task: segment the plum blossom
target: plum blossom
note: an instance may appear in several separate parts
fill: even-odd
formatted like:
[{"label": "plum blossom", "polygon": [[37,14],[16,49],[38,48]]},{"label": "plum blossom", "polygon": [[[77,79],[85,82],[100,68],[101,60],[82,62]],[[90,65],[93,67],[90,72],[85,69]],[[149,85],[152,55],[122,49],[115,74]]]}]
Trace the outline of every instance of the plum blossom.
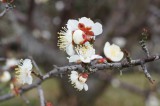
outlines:
[{"label": "plum blossom", "polygon": [[10,81],[11,79],[11,75],[8,71],[4,71],[2,74],[1,76],[0,74],[0,81],[5,83],[6,82]]},{"label": "plum blossom", "polygon": [[114,44],[110,45],[110,43],[108,42],[106,42],[104,48],[104,53],[107,58],[114,62],[118,62],[119,61],[123,58],[124,54],[121,50],[120,47]]},{"label": "plum blossom", "polygon": [[18,60],[14,58],[8,58],[6,61],[6,63],[4,67],[3,66],[4,70],[7,70],[17,65],[18,65]]},{"label": "plum blossom", "polygon": [[27,83],[28,84],[32,84],[32,79],[33,81],[31,74],[32,70],[31,72],[33,65],[32,67],[32,63],[30,59],[26,59],[21,61],[20,62],[18,66],[19,67],[14,70],[18,70],[16,72],[16,76],[18,83],[23,84]]},{"label": "plum blossom", "polygon": [[76,20],[72,19],[68,20],[67,25],[68,30],[71,30],[73,32],[76,30],[82,30],[86,35],[93,36],[95,35],[96,36],[102,33],[103,29],[102,31],[102,25],[99,23],[98,22],[94,23],[90,18],[83,17],[78,20]]},{"label": "plum blossom", "polygon": [[70,56],[75,54],[75,53],[72,42],[72,32],[71,31],[66,29],[67,28],[63,28],[64,30],[63,32],[62,30],[57,34],[61,35],[59,36],[58,45],[60,49],[61,50],[67,51],[66,52],[69,56],[70,54]]},{"label": "plum blossom", "polygon": [[93,60],[95,59],[99,59],[103,57],[95,54],[95,49],[91,46],[93,45],[87,44],[84,46],[78,46],[76,49],[77,54],[75,55],[70,56],[72,57],[68,57],[70,63],[71,62],[80,62],[89,63]]},{"label": "plum blossom", "polygon": [[86,92],[88,90],[88,86],[85,82],[87,81],[88,75],[87,73],[80,73],[79,75],[79,73],[75,71],[71,71],[71,74],[69,75],[70,77],[69,78],[71,82],[72,85],[73,83],[74,88],[76,88],[80,91],[84,89]]},{"label": "plum blossom", "polygon": [[[74,43],[78,44],[82,44],[88,41],[89,41],[96,36],[101,34],[103,30],[102,29],[102,25],[99,23],[98,22],[94,23],[91,19],[84,17],[83,17],[78,20],[74,20],[72,19],[68,20],[67,25],[68,30],[71,30],[73,34],[73,39]],[[77,39],[79,39],[79,42],[76,42]]]},{"label": "plum blossom", "polygon": [[66,25],[67,25],[67,28],[63,27],[61,31],[58,33],[59,35],[58,45],[60,49],[66,51],[69,56],[74,55],[75,52],[74,47],[76,45],[82,45],[86,43],[86,42],[90,42],[91,40],[95,38],[95,36],[96,36],[102,33],[102,25],[99,23],[98,22],[94,23],[91,19],[84,17],[83,17],[78,20],[69,19]]}]

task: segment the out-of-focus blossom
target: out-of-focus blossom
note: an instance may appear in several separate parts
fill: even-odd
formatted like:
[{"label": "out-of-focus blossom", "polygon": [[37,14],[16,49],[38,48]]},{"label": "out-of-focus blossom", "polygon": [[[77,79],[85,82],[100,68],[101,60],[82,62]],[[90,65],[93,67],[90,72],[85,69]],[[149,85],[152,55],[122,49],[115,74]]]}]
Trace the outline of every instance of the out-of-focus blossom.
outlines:
[{"label": "out-of-focus blossom", "polygon": [[114,44],[118,45],[123,48],[126,44],[126,39],[122,37],[114,37],[112,40]]},{"label": "out-of-focus blossom", "polygon": [[49,31],[45,30],[43,30],[42,33],[42,35],[41,35],[43,39],[48,40],[51,38],[51,33]]},{"label": "out-of-focus blossom", "polygon": [[36,29],[35,28],[32,32],[32,33],[35,38],[40,38],[41,36],[41,34],[40,30]]},{"label": "out-of-focus blossom", "polygon": [[88,76],[88,74],[86,73],[80,73],[79,75],[79,73],[75,71],[71,71],[71,73],[69,79],[71,80],[71,84],[73,84],[74,88],[77,88],[80,92],[83,88],[86,92],[88,89],[88,85],[86,83]]},{"label": "out-of-focus blossom", "polygon": [[33,67],[30,59],[24,59],[26,60],[22,60],[20,64],[19,64],[17,69],[16,67],[16,76],[18,83],[23,84],[27,83],[28,84],[32,84],[32,79],[33,81],[31,74],[32,67]]},{"label": "out-of-focus blossom", "polygon": [[0,0],[0,2],[5,3],[11,3],[15,1],[13,0]]},{"label": "out-of-focus blossom", "polygon": [[114,62],[118,62],[119,61],[123,58],[124,54],[121,50],[120,47],[114,44],[110,45],[110,43],[108,42],[106,42],[104,48],[104,53],[107,58]]},{"label": "out-of-focus blossom", "polygon": [[112,79],[111,81],[111,85],[116,88],[118,88],[120,85],[120,81],[117,79]]},{"label": "out-of-focus blossom", "polygon": [[56,16],[57,17],[54,17],[52,21],[54,25],[60,25],[61,21],[60,17]]},{"label": "out-of-focus blossom", "polygon": [[72,36],[72,32],[71,31],[66,29],[66,28],[63,29],[65,30],[58,33],[59,35],[58,45],[60,49],[66,51],[67,54],[70,55],[70,56],[75,54],[74,47],[73,49]]},{"label": "out-of-focus blossom", "polygon": [[78,46],[76,49],[77,55],[73,55],[70,57],[68,57],[70,63],[71,62],[80,62],[89,63],[93,60],[95,59],[99,59],[103,57],[100,56],[95,54],[95,49],[89,44],[88,44],[84,46]]},{"label": "out-of-focus blossom", "polygon": [[3,66],[4,70],[7,70],[17,65],[18,65],[18,60],[14,58],[8,58],[6,61],[6,63],[4,67]]},{"label": "out-of-focus blossom", "polygon": [[151,93],[146,100],[145,105],[146,106],[160,106],[159,99],[154,95],[156,94]]},{"label": "out-of-focus blossom", "polygon": [[58,11],[62,11],[64,9],[65,5],[63,1],[58,1],[55,3],[55,7]]},{"label": "out-of-focus blossom", "polygon": [[8,71],[4,71],[2,74],[1,76],[0,74],[0,82],[4,82],[3,83],[7,82],[11,80],[11,75]]}]

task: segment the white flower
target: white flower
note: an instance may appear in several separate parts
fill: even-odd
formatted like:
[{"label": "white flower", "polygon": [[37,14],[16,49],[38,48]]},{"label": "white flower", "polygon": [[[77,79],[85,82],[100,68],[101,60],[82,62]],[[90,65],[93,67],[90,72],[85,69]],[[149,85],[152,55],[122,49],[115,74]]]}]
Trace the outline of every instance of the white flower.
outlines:
[{"label": "white flower", "polygon": [[71,74],[69,78],[71,80],[71,84],[75,85],[74,86],[74,88],[77,88],[80,92],[83,88],[86,92],[88,90],[88,86],[85,82],[87,81],[88,75],[87,73],[80,73],[79,75],[79,73],[75,71],[71,71]]},{"label": "white flower", "polygon": [[5,70],[9,70],[8,69],[17,65],[18,65],[18,60],[17,60],[14,58],[9,58],[11,59],[7,59],[6,62],[5,66],[3,67]]},{"label": "white flower", "polygon": [[20,64],[19,63],[17,70],[16,68],[17,72],[15,73],[17,73],[16,77],[18,82],[21,84],[26,84],[24,83],[32,84],[32,78],[31,73],[32,67],[33,67],[30,59],[24,59],[26,60],[22,60]]},{"label": "white flower", "polygon": [[86,35],[92,36],[96,35],[94,36],[101,34],[103,30],[102,29],[102,25],[99,23],[98,22],[94,23],[91,19],[84,17],[83,17],[78,20],[74,20],[72,19],[68,20],[67,25],[68,30],[75,31],[75,30],[79,30],[79,29],[83,31]]},{"label": "white flower", "polygon": [[0,77],[0,81],[3,82],[8,82],[11,78],[11,76],[9,72],[8,71],[4,71]]},{"label": "white flower", "polygon": [[114,44],[110,45],[110,43],[108,42],[106,42],[104,48],[104,53],[106,57],[112,61],[117,62],[121,60],[123,58],[124,54],[121,50],[120,47]]},{"label": "white flower", "polygon": [[76,50],[77,54],[78,55],[73,55],[70,57],[68,57],[70,63],[71,62],[78,62],[81,61],[79,62],[90,63],[92,60],[97,59],[103,58],[101,56],[97,55],[95,55],[95,50],[89,43],[88,45],[82,46],[77,46]]},{"label": "white flower", "polygon": [[160,104],[159,100],[154,93],[150,93],[152,94],[149,94],[148,98],[146,99],[145,106],[160,106]]},{"label": "white flower", "polygon": [[66,29],[67,28],[62,28],[65,30],[63,31],[59,31],[61,32],[57,34],[61,35],[59,36],[58,45],[60,49],[66,51],[69,56],[70,54],[70,56],[75,54],[75,52],[73,48],[72,39],[72,32],[71,31]]}]

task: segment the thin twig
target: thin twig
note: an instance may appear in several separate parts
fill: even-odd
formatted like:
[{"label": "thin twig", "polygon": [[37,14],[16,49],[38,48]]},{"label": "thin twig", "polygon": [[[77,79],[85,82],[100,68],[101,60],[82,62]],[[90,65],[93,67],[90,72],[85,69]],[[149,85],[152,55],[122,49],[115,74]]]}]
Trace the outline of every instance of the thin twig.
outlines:
[{"label": "thin twig", "polygon": [[41,106],[45,106],[45,102],[43,90],[42,90],[41,86],[38,86],[38,91],[40,99],[40,102]]},{"label": "thin twig", "polygon": [[[41,106],[45,106],[45,101],[42,87],[39,85],[38,87],[38,91],[40,99],[40,102]],[[33,64],[38,72],[39,73],[39,77],[42,78],[42,73],[40,69],[36,63],[32,56],[28,56],[32,59]]]},{"label": "thin twig", "polygon": [[4,10],[0,13],[0,17],[3,17],[9,10],[13,8],[13,6],[7,3]]}]

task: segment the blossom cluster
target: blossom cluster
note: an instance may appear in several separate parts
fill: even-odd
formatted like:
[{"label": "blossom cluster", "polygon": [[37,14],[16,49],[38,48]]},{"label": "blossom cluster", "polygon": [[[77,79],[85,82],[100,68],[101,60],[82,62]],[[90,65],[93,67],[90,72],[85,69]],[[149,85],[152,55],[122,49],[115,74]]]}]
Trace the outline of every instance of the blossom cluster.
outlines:
[{"label": "blossom cluster", "polygon": [[[81,18],[77,20],[71,19],[69,19],[66,25],[66,27],[62,27],[63,30],[62,30],[58,33],[59,35],[58,45],[60,49],[61,50],[65,51],[68,55],[67,59],[72,63],[80,63],[87,66],[88,63],[89,65],[91,61],[97,59],[95,60],[100,60],[98,61],[103,62],[107,60],[114,62],[116,62],[120,61],[123,57],[123,55],[124,55],[119,46],[118,46],[114,44],[110,45],[109,41],[108,43],[107,41],[104,47],[104,55],[106,56],[105,60],[102,56],[96,54],[95,49],[93,46],[95,40],[98,35],[102,34],[103,31],[102,26],[99,22],[94,23],[91,19],[84,17]],[[74,70],[71,72],[70,77],[71,82],[74,86],[76,88],[81,91],[84,87],[85,92],[86,91],[88,90],[88,85],[84,82],[86,82],[88,77],[89,71],[88,69],[84,69],[86,70],[82,73],[79,73]]]}]

